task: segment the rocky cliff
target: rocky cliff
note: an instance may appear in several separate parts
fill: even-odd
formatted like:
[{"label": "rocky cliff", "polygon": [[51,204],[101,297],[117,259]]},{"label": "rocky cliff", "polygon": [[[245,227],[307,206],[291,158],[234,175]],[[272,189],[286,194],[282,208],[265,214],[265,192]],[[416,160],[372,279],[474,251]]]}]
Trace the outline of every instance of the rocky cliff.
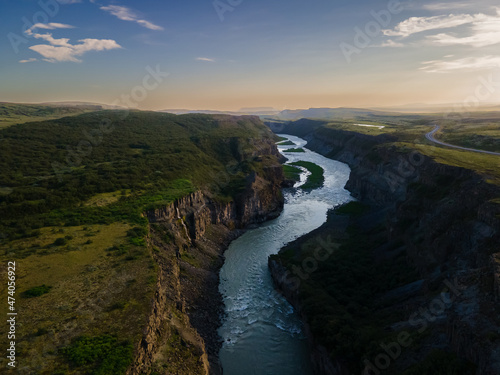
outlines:
[{"label": "rocky cliff", "polygon": [[282,169],[277,158],[279,154],[273,141],[255,141],[245,149],[235,147],[235,157],[239,163],[251,163],[254,168],[246,173],[243,184],[231,198],[216,195],[230,186],[230,178],[220,179],[207,187],[182,198],[167,206],[145,212],[150,225],[149,243],[158,269],[157,290],[152,306],[152,311],[141,342],[137,346],[134,364],[128,374],[158,373],[177,374],[221,374],[218,352],[221,344],[217,332],[222,316],[222,298],[218,290],[219,281],[218,272],[223,263],[223,253],[229,243],[250,226],[278,216],[283,208],[283,200],[280,189],[283,179]]},{"label": "rocky cliff", "polygon": [[[389,135],[373,136],[315,126],[307,133],[302,127],[300,134],[291,127],[289,133],[298,135],[308,140],[307,147],[326,156],[348,163],[352,170],[347,187],[354,196],[371,207],[370,216],[352,219],[358,229],[373,243],[368,255],[373,268],[392,267],[395,261],[403,257],[405,262],[417,271],[418,289],[413,281],[394,290],[380,290],[379,298],[385,298],[378,308],[381,312],[390,311],[401,316],[385,323],[387,330],[395,334],[430,326],[432,330],[423,330],[427,336],[417,347],[402,353],[385,373],[399,373],[431,357],[430,350],[441,350],[453,352],[459,357],[477,365],[477,374],[500,374],[500,360],[497,355],[500,350],[500,322],[498,318],[499,273],[500,207],[500,187],[487,183],[485,177],[471,170],[438,163],[430,157],[408,148],[390,145],[395,139]],[[318,374],[341,374],[358,367],[363,358],[354,366],[342,365],[346,356],[331,353],[332,344],[325,350],[325,341],[317,340],[313,333],[313,358]],[[290,290],[290,285],[283,282],[283,272],[291,263],[282,258],[269,261],[276,284],[301,312],[306,322],[314,321],[316,312],[312,313],[310,303],[299,292]],[[410,319],[419,311],[435,303],[436,294],[444,290],[451,294],[447,285],[456,285],[453,302],[442,311],[422,321]],[[318,237],[332,232],[332,226],[326,225],[315,232]],[[308,239],[290,245],[300,259],[300,249]],[[365,364],[362,368],[364,373],[370,374],[382,370]],[[381,226],[377,236],[372,234],[374,225]],[[379,305],[375,297],[372,306]],[[376,272],[375,277],[384,278]],[[360,280],[359,289],[364,286]]]}]

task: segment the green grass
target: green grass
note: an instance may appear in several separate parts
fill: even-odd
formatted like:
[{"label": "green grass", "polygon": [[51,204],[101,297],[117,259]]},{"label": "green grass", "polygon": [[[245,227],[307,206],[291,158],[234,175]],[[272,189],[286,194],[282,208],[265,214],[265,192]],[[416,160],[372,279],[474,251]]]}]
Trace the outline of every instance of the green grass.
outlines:
[{"label": "green grass", "polygon": [[283,165],[283,169],[284,173],[286,179],[296,181],[300,181],[300,175],[302,172],[302,170],[298,168],[294,167],[290,165]]},{"label": "green grass", "polygon": [[101,110],[101,106],[52,106],[48,105],[4,103],[0,103],[0,129],[8,127],[13,125],[44,120],[56,119],[68,116],[72,116],[87,112]]},{"label": "green grass", "polygon": [[21,296],[25,298],[29,298],[38,297],[49,292],[52,288],[51,286],[46,286],[44,283],[43,285],[31,288],[21,293]]},{"label": "green grass", "polygon": [[[253,169],[258,169],[262,163],[246,160],[238,162],[240,156],[255,153],[254,140],[264,138],[275,140],[269,130],[256,119],[237,119],[227,116],[189,115],[177,116],[169,114],[146,112],[101,111],[55,120],[18,125],[0,130],[0,179],[2,186],[0,192],[0,233],[9,239],[31,236],[38,228],[50,226],[110,223],[119,220],[139,222],[142,211],[160,206],[198,189],[209,188],[217,196],[231,200],[237,189],[232,188],[244,184],[245,176]],[[101,141],[90,148],[87,140],[87,153],[76,153],[86,133]],[[99,130],[103,123],[119,129],[106,134]]]},{"label": "green grass", "polygon": [[[382,134],[392,133],[398,130],[399,126],[394,124],[393,125],[385,123],[378,122],[372,121],[333,121],[335,122],[330,122],[325,126],[328,128],[355,132],[368,135],[374,135],[374,136]],[[368,125],[385,126],[382,129],[374,127],[370,127],[358,126],[354,124],[360,123]]]},{"label": "green grass", "polygon": [[300,166],[306,168],[311,174],[309,175],[305,184],[300,187],[305,190],[310,190],[322,187],[324,182],[324,169],[319,166],[311,162],[303,161],[289,163],[294,166]]},{"label": "green grass", "polygon": [[278,136],[277,136],[277,141],[280,142],[286,141],[289,139],[284,137]]},{"label": "green grass", "polygon": [[453,121],[443,121],[439,123],[441,128],[436,138],[447,143],[464,147],[490,151],[500,152],[500,129],[498,125],[498,121],[492,113],[487,118],[479,114],[475,114],[475,116],[466,120],[461,122]]},{"label": "green grass", "polygon": [[295,146],[295,143],[291,141],[284,141],[286,142],[281,142],[276,145],[280,146]]},{"label": "green grass", "polygon": [[480,174],[486,177],[489,182],[500,186],[500,156],[491,155],[455,149],[429,144],[420,144],[398,143],[401,145],[405,145],[410,148],[415,149],[428,156],[440,163],[464,168],[476,171]]},{"label": "green grass", "polygon": [[305,150],[302,148],[292,148],[290,149],[285,150],[282,152],[295,153],[305,153]]},{"label": "green grass", "polygon": [[[133,343],[138,342],[142,336],[143,326],[150,311],[150,302],[155,290],[155,283],[150,283],[150,279],[156,280],[156,272],[146,247],[132,244],[130,240],[143,233],[143,228],[121,223],[114,223],[110,225],[41,228],[39,237],[33,238],[22,238],[0,247],[0,259],[5,262],[9,259],[22,259],[19,263],[23,265],[16,272],[19,279],[16,286],[23,297],[26,292],[35,297],[16,299],[16,307],[23,311],[23,319],[35,323],[19,326],[16,335],[20,350],[20,363],[33,368],[40,366],[49,372],[56,369],[63,371],[65,367],[60,363],[60,358],[57,354],[61,347],[61,337],[55,333],[65,332],[65,337],[71,339],[83,333],[94,334],[107,332]],[[65,245],[58,247],[52,246],[56,239],[70,237]],[[49,351],[55,354],[40,356],[30,356],[26,354],[32,350],[39,353]],[[0,292],[0,298],[7,299],[7,290]],[[76,326],[67,328],[68,322],[74,322]],[[124,309],[109,309],[122,304]],[[0,327],[0,334],[5,335],[5,327]],[[105,250],[114,247],[118,250],[112,251]],[[50,287],[50,292],[42,294]],[[96,303],[96,295],[101,300]],[[0,311],[4,313],[5,305]]]},{"label": "green grass", "polygon": [[74,340],[70,346],[62,349],[62,353],[70,364],[74,367],[93,375],[123,375],[131,363],[133,358],[133,346],[127,342],[120,342],[117,338],[110,335],[103,335],[94,337],[82,336]]},{"label": "green grass", "polygon": [[84,204],[86,206],[98,207],[107,206],[120,200],[120,198],[130,196],[132,192],[130,189],[125,189],[125,190],[106,193],[97,194],[86,201]]}]

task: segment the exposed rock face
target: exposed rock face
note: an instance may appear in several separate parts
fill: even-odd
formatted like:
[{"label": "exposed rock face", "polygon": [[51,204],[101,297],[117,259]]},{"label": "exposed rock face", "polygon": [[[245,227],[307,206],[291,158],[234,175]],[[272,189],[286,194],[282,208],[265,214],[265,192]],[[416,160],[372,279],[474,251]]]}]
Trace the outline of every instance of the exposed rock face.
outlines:
[{"label": "exposed rock face", "polygon": [[[315,127],[310,133],[285,131],[308,139],[307,147],[328,157],[342,161],[350,165],[352,171],[346,187],[358,199],[387,209],[388,241],[397,240],[402,242],[409,260],[418,270],[425,283],[419,295],[419,303],[407,303],[415,308],[432,301],[431,295],[441,287],[444,281],[456,282],[460,287],[461,292],[442,318],[433,323],[433,334],[449,337],[446,344],[460,356],[474,363],[478,366],[478,375],[500,374],[500,343],[498,339],[500,328],[499,312],[497,303],[500,293],[500,255],[498,245],[500,241],[500,205],[492,200],[500,196],[500,188],[485,182],[484,178],[469,170],[438,163],[426,156],[407,150],[377,146],[391,139],[389,135],[375,137],[337,130]],[[325,350],[316,344],[312,337],[314,358],[318,374],[345,374],[339,363],[333,363]],[[280,283],[284,270],[279,264],[270,264],[274,279],[287,298],[301,311],[300,301],[295,293],[286,289],[290,286]]]},{"label": "exposed rock face", "polygon": [[[141,342],[137,347],[136,359],[128,374],[140,374],[152,371],[180,374],[222,374],[217,354],[221,345],[217,330],[221,323],[222,309],[222,297],[218,290],[219,281],[218,272],[223,263],[222,255],[228,244],[250,226],[278,216],[283,208],[283,199],[280,189],[283,179],[282,169],[276,157],[279,153],[273,142],[266,141],[254,145],[253,151],[235,149],[237,158],[244,160],[251,158],[258,162],[263,158],[269,158],[257,172],[252,172],[247,176],[244,189],[232,200],[215,199],[211,191],[198,191],[182,198],[165,207],[144,213],[151,225],[149,240],[158,269],[157,291],[152,306],[152,311]],[[181,337],[181,351],[186,357],[172,350],[175,337]]]}]

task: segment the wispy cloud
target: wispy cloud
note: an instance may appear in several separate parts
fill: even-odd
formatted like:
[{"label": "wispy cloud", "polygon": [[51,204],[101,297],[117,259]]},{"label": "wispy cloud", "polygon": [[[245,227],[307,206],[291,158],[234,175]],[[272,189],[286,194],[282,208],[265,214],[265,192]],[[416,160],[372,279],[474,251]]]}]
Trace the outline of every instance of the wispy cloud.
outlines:
[{"label": "wispy cloud", "polygon": [[462,37],[446,33],[442,33],[427,37],[431,42],[438,45],[466,45],[474,47],[483,47],[500,43],[500,9],[497,9],[496,15],[491,15],[479,14],[475,16],[475,19],[470,29],[470,35]]},{"label": "wispy cloud", "polygon": [[71,4],[80,3],[83,1],[79,0],[57,0],[58,3],[63,4]]},{"label": "wispy cloud", "polygon": [[455,28],[462,26],[468,26],[465,28],[461,28],[459,33],[442,32],[432,35],[428,35],[424,38],[432,44],[442,46],[462,45],[476,47],[483,47],[498,44],[500,44],[500,8],[497,8],[495,14],[491,15],[482,13],[474,14],[453,14],[428,17],[412,17],[399,23],[395,28],[383,31],[386,36],[404,38],[426,31]]},{"label": "wispy cloud", "polygon": [[64,46],[44,45],[37,45],[29,47],[32,50],[43,56],[45,61],[52,62],[80,62],[82,61],[76,57],[82,55],[90,51],[100,51],[121,48],[121,46],[113,40],[107,39],[82,39],[80,44],[73,45],[68,43]]},{"label": "wispy cloud", "polygon": [[211,62],[215,62],[216,60],[211,58],[201,57],[197,57],[196,60],[199,61]]},{"label": "wispy cloud", "polygon": [[[54,38],[51,33],[42,34],[33,32],[34,29],[64,29],[73,28],[73,26],[64,24],[53,23],[45,24],[39,23],[26,30],[26,34],[38,39],[44,40],[50,44],[37,44],[28,48],[43,56],[45,61],[52,62],[82,62],[78,57],[90,51],[101,51],[122,48],[116,41],[109,39],[83,39],[79,40],[80,44],[69,44],[69,38]],[[22,60],[19,62],[30,62],[35,60],[30,59],[28,60]]]},{"label": "wispy cloud", "polygon": [[28,58],[30,59],[20,60],[19,63],[27,63],[37,61],[37,59],[35,58]]},{"label": "wispy cloud", "polygon": [[404,47],[404,44],[402,43],[396,42],[390,39],[386,41],[375,47],[390,48],[399,48]]},{"label": "wispy cloud", "polygon": [[422,67],[419,69],[431,73],[445,73],[457,71],[468,71],[481,70],[495,68],[500,68],[500,56],[493,56],[476,57],[470,57],[453,60],[436,60],[424,62]]},{"label": "wispy cloud", "polygon": [[25,31],[28,35],[32,35],[33,30],[38,29],[54,30],[55,29],[70,29],[75,27],[67,24],[55,23],[46,23],[48,24],[41,23],[37,23],[35,24]]},{"label": "wispy cloud", "polygon": [[461,25],[470,24],[475,21],[475,16],[464,14],[455,15],[451,14],[449,15],[427,17],[413,17],[401,22],[392,30],[383,30],[383,33],[387,36],[394,36],[407,37],[413,34],[419,33],[424,31],[456,27]]},{"label": "wispy cloud", "polygon": [[124,6],[114,5],[107,6],[101,6],[100,9],[105,11],[113,15],[122,20],[135,22],[144,27],[153,30],[163,30],[163,27],[157,25],[153,23],[146,20],[140,19],[138,15],[134,11],[129,8]]}]

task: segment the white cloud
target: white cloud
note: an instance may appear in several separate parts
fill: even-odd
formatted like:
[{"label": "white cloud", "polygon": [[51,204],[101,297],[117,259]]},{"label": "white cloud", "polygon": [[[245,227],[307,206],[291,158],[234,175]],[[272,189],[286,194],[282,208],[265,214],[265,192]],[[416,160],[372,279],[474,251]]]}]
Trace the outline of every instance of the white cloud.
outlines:
[{"label": "white cloud", "polygon": [[211,62],[215,62],[215,59],[208,58],[204,57],[197,57],[196,60],[199,61]]},{"label": "white cloud", "polygon": [[431,73],[445,73],[457,71],[468,71],[489,69],[496,68],[500,68],[500,56],[493,56],[476,57],[470,57],[453,60],[436,60],[424,62],[421,64],[425,65],[419,69]]},{"label": "white cloud", "polygon": [[132,21],[137,23],[142,26],[152,30],[163,30],[163,27],[154,24],[148,21],[140,19],[136,13],[129,8],[124,6],[112,5],[107,6],[101,6],[100,9],[106,11],[111,14],[122,20],[127,21]]},{"label": "white cloud", "polygon": [[35,58],[28,58],[30,59],[20,60],[19,63],[27,63],[37,61],[37,59]]},{"label": "white cloud", "polygon": [[442,32],[432,35],[426,36],[426,40],[435,45],[444,46],[462,45],[476,47],[483,47],[498,44],[500,44],[500,8],[496,8],[495,14],[491,15],[481,13],[475,14],[454,14],[426,17],[413,17],[401,22],[393,29],[383,31],[386,36],[393,36],[403,38],[425,31],[452,28],[456,28],[460,26],[468,26],[459,30],[460,33]]},{"label": "white cloud", "polygon": [[33,30],[38,28],[41,29],[46,29],[50,30],[59,29],[68,29],[73,28],[75,27],[67,24],[55,23],[42,24],[44,23],[37,23],[25,31],[28,35],[32,35]]},{"label": "white cloud", "polygon": [[63,4],[70,4],[81,3],[81,0],[57,0],[58,3]]},{"label": "white cloud", "polygon": [[388,40],[377,46],[375,47],[397,48],[404,47],[404,44],[397,42],[392,41],[394,40]]},{"label": "white cloud", "polygon": [[[39,34],[41,33],[33,33],[33,29],[44,29],[48,30],[61,29],[67,29],[74,28],[74,26],[58,23],[51,23],[45,24],[41,23],[37,23],[24,32],[29,35],[37,39],[43,39],[50,44],[37,44],[28,48],[43,56],[45,61],[52,62],[82,62],[78,57],[90,51],[101,51],[122,48],[116,41],[108,39],[83,39],[79,40],[80,44],[71,44],[69,38],[54,38],[51,33]],[[30,61],[23,60],[19,62],[29,62],[35,60],[29,59]]]},{"label": "white cloud", "polygon": [[101,51],[122,48],[116,41],[108,39],[85,39],[79,40],[80,44],[71,45],[65,37],[62,39],[54,39],[55,43],[50,43],[53,45],[46,45],[44,44],[31,46],[29,48],[43,56],[45,61],[52,62],[82,62],[77,57],[82,55],[90,51]]},{"label": "white cloud", "polygon": [[384,34],[388,36],[394,36],[407,37],[413,34],[431,30],[456,27],[467,24],[473,23],[475,19],[475,16],[464,14],[455,15],[451,14],[449,15],[426,17],[412,17],[400,23],[392,30],[383,30]]},{"label": "white cloud", "polygon": [[461,37],[446,33],[442,33],[427,37],[433,44],[442,45],[467,45],[475,47],[483,47],[500,43],[500,10],[497,9],[496,15],[490,16],[492,15],[479,14],[475,16],[475,20],[470,29],[472,35]]},{"label": "white cloud", "polygon": [[62,46],[69,46],[69,40],[68,38],[64,38],[56,39],[52,37],[52,34],[48,33],[44,34],[40,34],[36,33],[31,35],[35,38],[45,40],[48,42],[53,45]]}]

